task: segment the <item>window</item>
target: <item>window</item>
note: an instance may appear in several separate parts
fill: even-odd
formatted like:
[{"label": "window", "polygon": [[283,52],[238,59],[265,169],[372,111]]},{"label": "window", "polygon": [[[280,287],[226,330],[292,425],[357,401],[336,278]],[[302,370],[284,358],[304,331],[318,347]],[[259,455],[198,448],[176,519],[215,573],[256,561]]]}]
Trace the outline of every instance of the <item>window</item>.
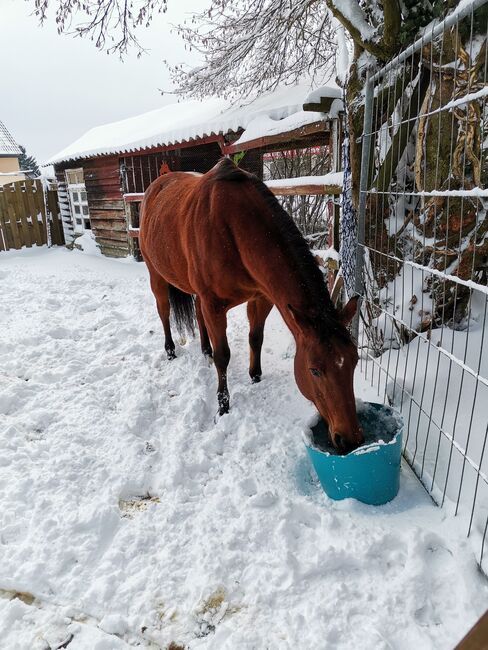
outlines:
[{"label": "window", "polygon": [[78,169],[66,170],[66,179],[68,185],[84,185],[83,168]]},{"label": "window", "polygon": [[74,227],[75,233],[82,233],[86,230],[91,230],[91,225],[90,221],[87,194],[84,183],[83,169],[73,169],[65,171],[73,218]]}]

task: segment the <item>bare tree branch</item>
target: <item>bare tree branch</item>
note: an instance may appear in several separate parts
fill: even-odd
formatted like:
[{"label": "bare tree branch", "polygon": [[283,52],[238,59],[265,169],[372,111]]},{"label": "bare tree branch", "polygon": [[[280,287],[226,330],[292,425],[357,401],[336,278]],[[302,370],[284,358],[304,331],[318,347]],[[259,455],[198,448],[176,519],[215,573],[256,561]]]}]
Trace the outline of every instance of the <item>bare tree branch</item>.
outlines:
[{"label": "bare tree branch", "polygon": [[135,48],[139,55],[144,51],[135,34],[137,28],[148,27],[155,15],[166,11],[167,5],[167,0],[25,0],[33,6],[33,12],[38,18],[40,23],[44,24],[49,18],[49,11],[53,11],[58,33],[62,33],[87,38],[93,41],[98,49],[105,50],[109,53],[117,53],[121,56],[125,55],[130,48]]},{"label": "bare tree branch", "polygon": [[322,78],[328,73],[333,74],[335,55],[335,37],[330,15],[323,0],[292,1],[288,0],[213,0],[210,10],[197,15],[188,23],[175,28],[188,47],[202,54],[205,63],[197,68],[189,69],[184,66],[169,67],[178,93],[186,95],[206,96],[217,94],[229,97],[242,96],[274,89],[279,83],[295,83],[305,74]]}]

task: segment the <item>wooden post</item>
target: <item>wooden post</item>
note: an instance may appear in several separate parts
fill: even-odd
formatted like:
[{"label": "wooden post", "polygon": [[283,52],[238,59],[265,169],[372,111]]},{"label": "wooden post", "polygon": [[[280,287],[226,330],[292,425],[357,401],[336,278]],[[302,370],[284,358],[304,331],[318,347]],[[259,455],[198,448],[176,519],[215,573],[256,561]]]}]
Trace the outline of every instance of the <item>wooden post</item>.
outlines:
[{"label": "wooden post", "polygon": [[26,195],[28,188],[26,182],[24,185],[24,191],[22,191],[21,182],[15,182],[13,186],[12,198],[15,206],[14,208],[16,216],[20,219],[25,244],[28,248],[32,247],[32,239],[30,226],[27,217],[29,213],[26,199]]},{"label": "wooden post", "polygon": [[43,244],[42,227],[38,220],[38,213],[35,202],[33,184],[31,180],[28,187],[26,183],[26,190],[29,213],[31,217],[33,228],[33,232],[35,239],[35,243],[39,246]]},{"label": "wooden post", "polygon": [[488,650],[488,611],[487,611],[456,647],[455,650]]},{"label": "wooden post", "polygon": [[41,181],[34,181],[36,190],[34,194],[36,207],[41,215],[43,227],[42,231],[43,239],[43,244],[48,244],[48,229],[46,209],[44,201],[44,194],[42,185]]},{"label": "wooden post", "polygon": [[0,251],[5,249],[5,251],[9,249],[9,244],[8,242],[6,226],[4,218],[5,208],[5,204],[3,192],[0,192]]},{"label": "wooden post", "polygon": [[132,223],[132,203],[125,200],[124,202],[125,206],[125,210],[126,222],[128,237],[128,242],[129,254],[135,258],[135,244],[134,239],[131,235]]},{"label": "wooden post", "polygon": [[6,211],[8,218],[12,235],[14,247],[16,249],[21,249],[23,242],[21,237],[21,233],[18,226],[17,222],[17,218],[14,207],[11,200],[13,191],[11,186],[4,186],[4,195]]}]

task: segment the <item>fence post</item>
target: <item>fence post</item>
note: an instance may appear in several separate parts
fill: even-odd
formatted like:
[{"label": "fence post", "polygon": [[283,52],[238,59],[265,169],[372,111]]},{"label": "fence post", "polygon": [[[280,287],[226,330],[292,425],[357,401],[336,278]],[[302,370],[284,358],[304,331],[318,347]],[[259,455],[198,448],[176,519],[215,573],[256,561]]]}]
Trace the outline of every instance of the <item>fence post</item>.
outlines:
[{"label": "fence post", "polygon": [[[373,95],[374,87],[368,71],[367,74],[365,88],[365,105],[362,140],[361,169],[360,187],[357,230],[356,267],[355,278],[355,293],[361,297],[363,293],[363,278],[364,256],[366,203],[369,178],[369,170],[373,108]],[[362,305],[361,300],[358,309],[352,325],[352,334],[356,341],[359,341],[359,327],[360,317],[359,313]]]}]

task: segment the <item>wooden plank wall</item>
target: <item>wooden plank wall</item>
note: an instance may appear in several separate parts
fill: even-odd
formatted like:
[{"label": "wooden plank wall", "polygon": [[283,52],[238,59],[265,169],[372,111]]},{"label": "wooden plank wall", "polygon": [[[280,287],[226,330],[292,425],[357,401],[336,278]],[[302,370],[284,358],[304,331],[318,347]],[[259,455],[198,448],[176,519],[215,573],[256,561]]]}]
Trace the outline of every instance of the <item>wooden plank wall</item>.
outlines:
[{"label": "wooden plank wall", "polygon": [[126,222],[125,207],[122,194],[118,156],[108,156],[82,161],[84,177],[89,207],[90,219],[94,235],[104,255],[115,257],[126,257],[129,253],[129,247]]},{"label": "wooden plank wall", "polygon": [[58,200],[58,191],[51,189],[45,193],[48,213],[48,222],[50,230],[50,234],[51,244],[56,245],[64,245],[65,241],[62,222]]}]

